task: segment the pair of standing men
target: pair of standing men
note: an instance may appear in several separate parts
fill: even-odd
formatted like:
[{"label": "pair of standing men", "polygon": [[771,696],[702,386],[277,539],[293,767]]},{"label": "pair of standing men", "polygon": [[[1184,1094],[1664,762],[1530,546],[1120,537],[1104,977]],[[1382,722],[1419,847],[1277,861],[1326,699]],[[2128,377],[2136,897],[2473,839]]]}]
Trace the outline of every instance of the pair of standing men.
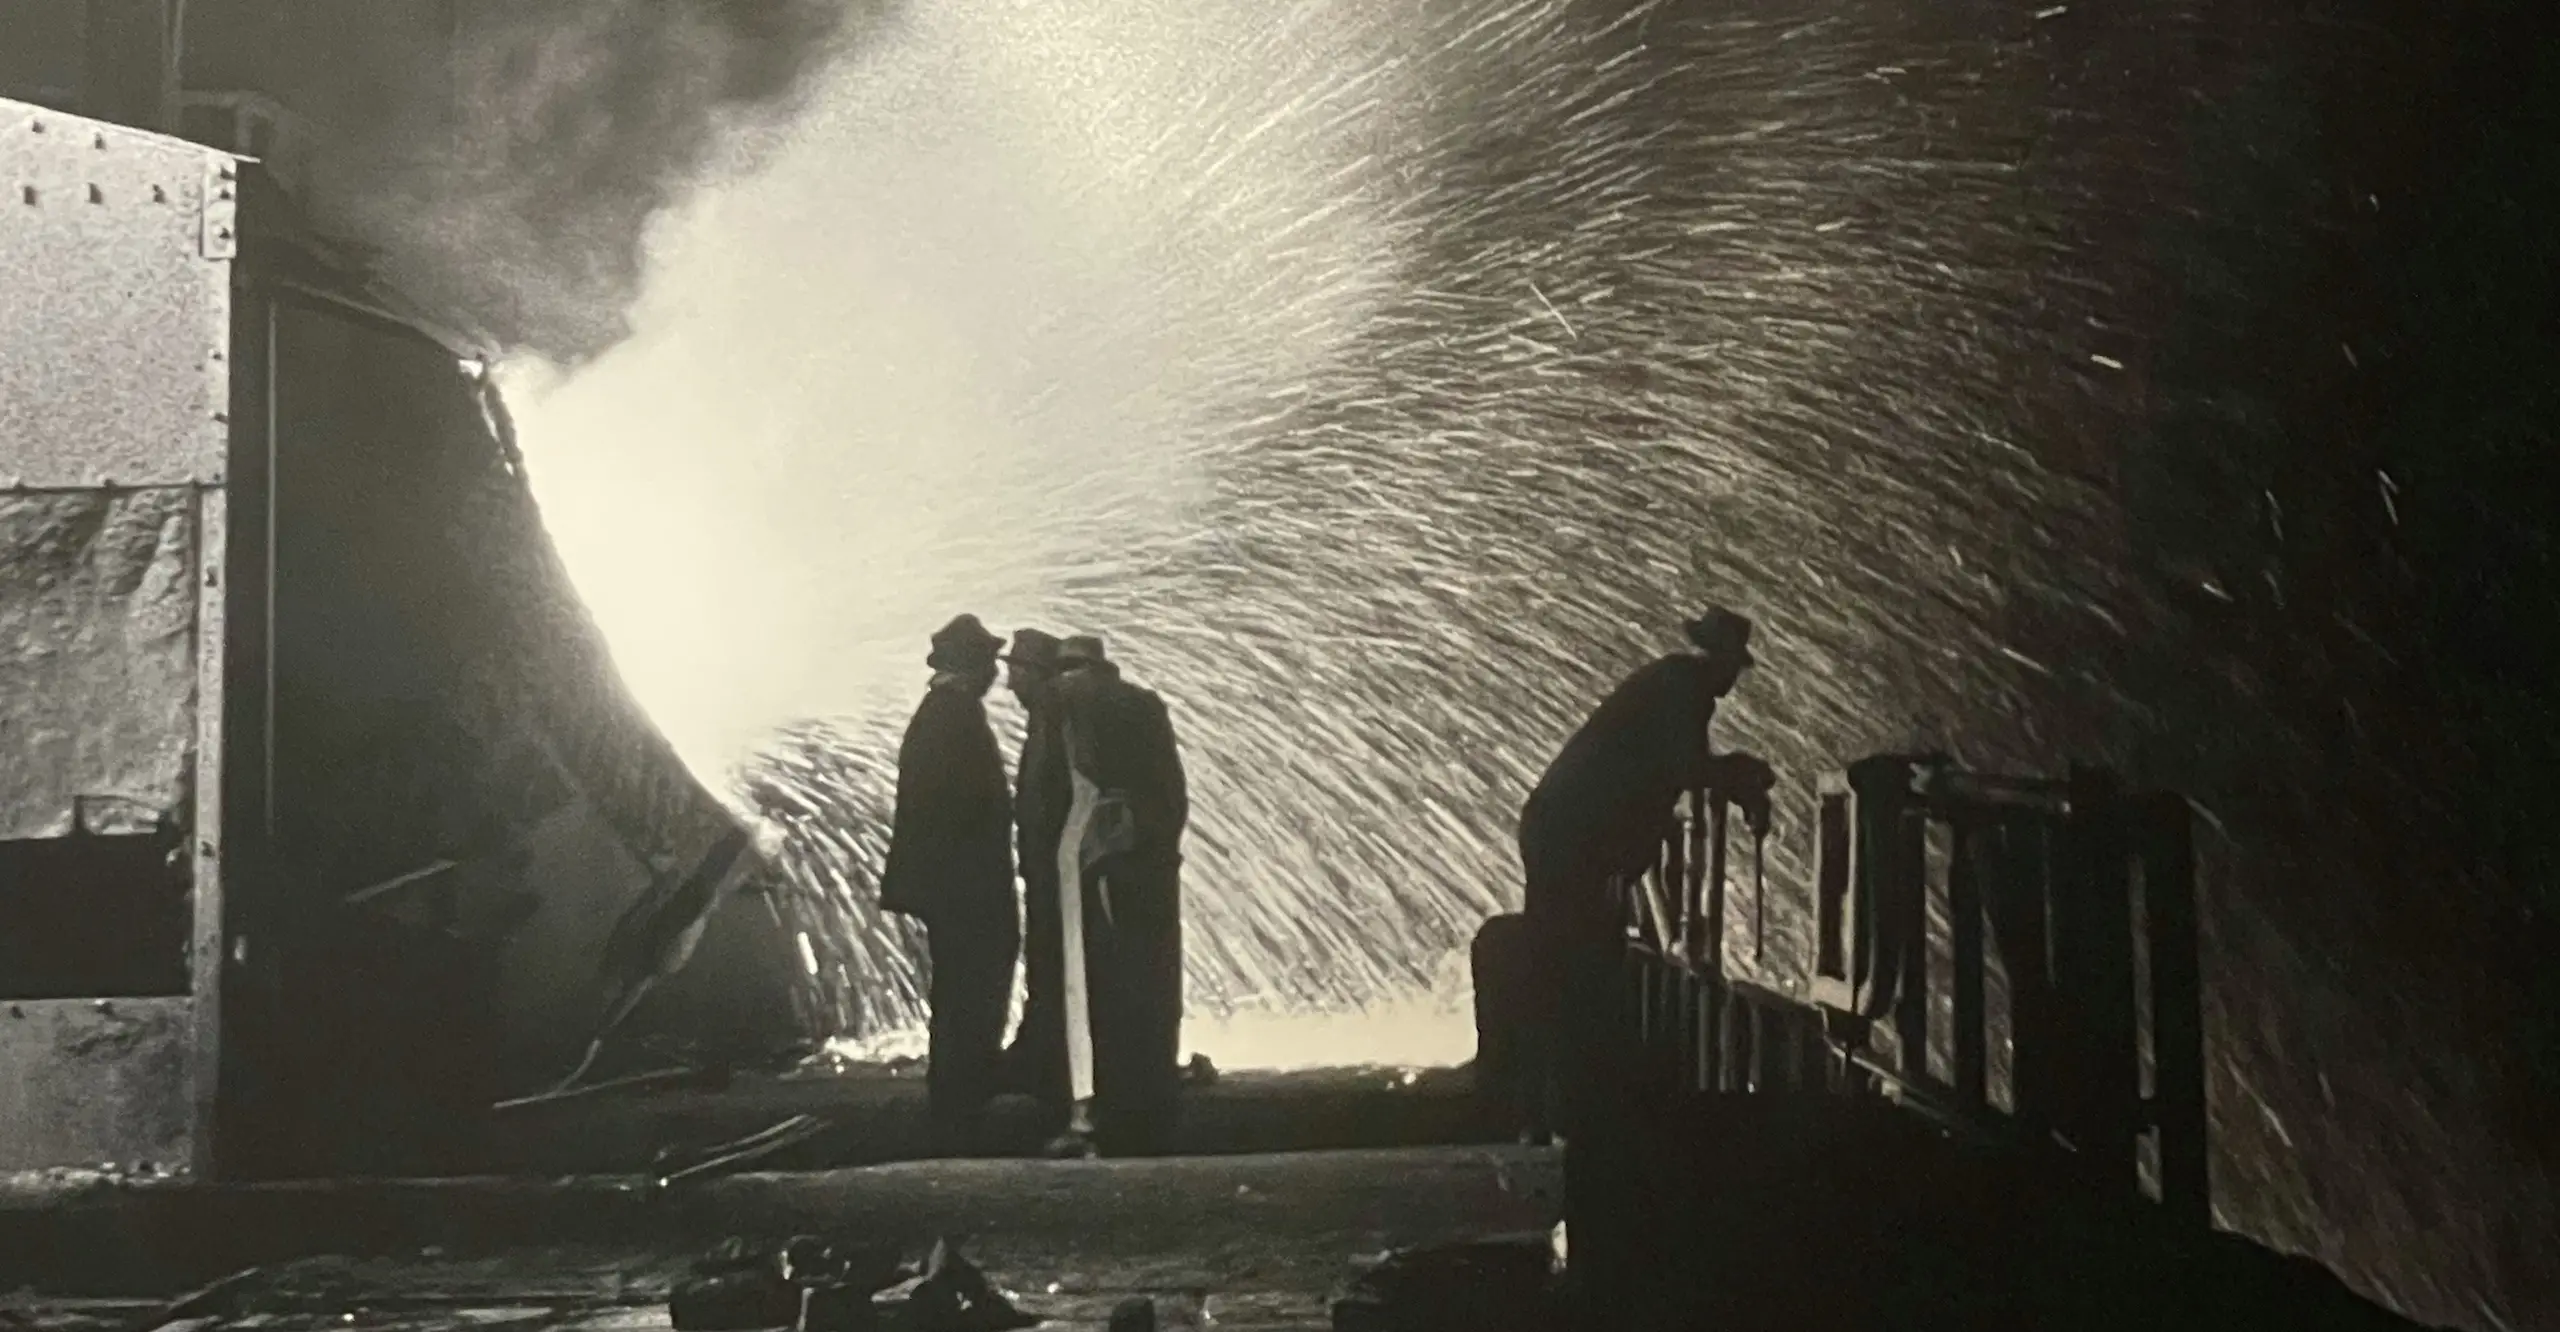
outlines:
[{"label": "pair of standing men", "polygon": [[[961,615],[935,636],[928,662],[936,674],[900,748],[899,792],[880,904],[926,924],[931,965],[929,1095],[936,1118],[954,1139],[972,1140],[989,1099],[1002,1089],[1028,1092],[1062,1128],[1052,1153],[1141,1152],[1159,1147],[1171,1126],[1177,1095],[1182,972],[1179,893],[1180,847],[1188,812],[1186,781],[1169,717],[1159,696],[1122,678],[1098,639],[1018,630],[1010,651],[972,615]],[[1013,791],[982,703],[1001,661],[1029,718]],[[1020,1033],[1009,1050],[1002,1041],[1015,958],[1025,945],[1026,1000]],[[1012,882],[1018,850],[1028,929],[1018,924]]]}]

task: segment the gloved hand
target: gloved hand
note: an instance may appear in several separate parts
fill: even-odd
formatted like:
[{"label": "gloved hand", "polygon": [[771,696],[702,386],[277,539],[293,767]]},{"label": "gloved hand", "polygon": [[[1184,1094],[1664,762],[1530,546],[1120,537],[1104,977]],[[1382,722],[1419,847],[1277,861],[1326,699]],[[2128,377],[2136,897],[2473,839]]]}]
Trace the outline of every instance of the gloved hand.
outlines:
[{"label": "gloved hand", "polygon": [[1771,793],[1777,781],[1775,770],[1764,760],[1749,754],[1734,753],[1718,756],[1717,790],[1743,813],[1746,823],[1755,837],[1766,837],[1771,819]]},{"label": "gloved hand", "polygon": [[1770,765],[1758,757],[1741,752],[1716,756],[1715,787],[1728,797],[1738,800],[1751,795],[1765,796],[1777,783],[1777,775]]},{"label": "gloved hand", "polygon": [[1746,826],[1755,839],[1765,838],[1770,830],[1772,818],[1772,804],[1767,788],[1738,793],[1732,797],[1733,802],[1742,812]]}]

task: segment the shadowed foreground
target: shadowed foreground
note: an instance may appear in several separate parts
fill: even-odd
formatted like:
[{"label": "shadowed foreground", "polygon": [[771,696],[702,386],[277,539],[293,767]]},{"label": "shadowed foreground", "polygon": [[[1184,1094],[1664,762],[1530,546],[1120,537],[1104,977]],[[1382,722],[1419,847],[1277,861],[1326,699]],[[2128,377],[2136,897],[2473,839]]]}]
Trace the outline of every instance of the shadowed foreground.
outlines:
[{"label": "shadowed foreground", "polygon": [[49,1293],[0,1303],[0,1323],[65,1331],[147,1318],[156,1303],[83,1304],[66,1293],[160,1298],[250,1265],[330,1252],[365,1261],[302,1262],[257,1284],[304,1291],[297,1299],[265,1295],[266,1327],[456,1327],[514,1323],[583,1328],[665,1328],[664,1294],[687,1260],[726,1235],[816,1234],[900,1246],[914,1254],[949,1234],[1029,1311],[1095,1327],[1129,1293],[1155,1294],[1170,1326],[1205,1309],[1222,1326],[1324,1327],[1324,1296],[1364,1257],[1386,1248],[1542,1228],[1555,1220],[1554,1154],[1506,1149],[1445,1148],[1104,1162],[923,1162],[826,1173],[738,1177],[657,1199],[635,1181],[393,1183],[114,1193],[49,1204],[29,1197],[0,1205],[0,1287],[34,1279]]}]

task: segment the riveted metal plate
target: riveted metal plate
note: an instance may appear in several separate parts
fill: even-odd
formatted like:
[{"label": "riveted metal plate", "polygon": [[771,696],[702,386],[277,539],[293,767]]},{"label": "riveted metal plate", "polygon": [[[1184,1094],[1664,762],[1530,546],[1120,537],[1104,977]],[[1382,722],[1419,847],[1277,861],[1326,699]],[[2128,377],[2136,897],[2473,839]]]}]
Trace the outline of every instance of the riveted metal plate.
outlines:
[{"label": "riveted metal plate", "polygon": [[208,187],[235,158],[180,141],[0,99],[0,490],[213,483],[219,480],[228,432],[230,259],[208,256],[209,227],[236,232],[237,216],[216,227],[207,208]]},{"label": "riveted metal plate", "polygon": [[193,1005],[190,1011],[191,1160],[181,1162],[202,1178],[214,1174],[213,1126],[216,1122],[226,967],[223,781],[225,701],[228,493],[216,487],[196,492],[196,557],[192,568],[196,604],[194,738],[191,770],[194,802],[189,840],[192,863],[192,927],[189,956]]},{"label": "riveted metal plate", "polygon": [[191,1003],[184,999],[32,1000],[0,1003],[0,1172],[64,1167],[141,1166],[186,1169],[192,1155],[187,1047]]},{"label": "riveted metal plate", "polygon": [[237,256],[240,183],[238,163],[226,157],[207,157],[202,192],[200,250],[202,257],[213,260],[229,260]]},{"label": "riveted metal plate", "polygon": [[104,812],[184,813],[186,778],[199,740],[195,699],[199,689],[197,492],[193,488],[0,495],[0,677],[0,839],[64,836],[73,831],[90,805]]}]

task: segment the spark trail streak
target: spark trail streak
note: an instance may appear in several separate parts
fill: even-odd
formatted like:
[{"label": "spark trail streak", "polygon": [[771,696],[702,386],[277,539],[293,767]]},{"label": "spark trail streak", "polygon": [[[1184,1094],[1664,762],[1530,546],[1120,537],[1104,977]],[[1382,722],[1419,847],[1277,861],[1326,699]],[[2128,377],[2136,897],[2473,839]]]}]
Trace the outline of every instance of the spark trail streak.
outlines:
[{"label": "spark trail streak", "polygon": [[[662,259],[799,344],[787,355],[675,333],[700,311],[670,296],[633,342],[525,416],[528,439],[603,438],[588,488],[571,454],[534,455],[563,544],[609,548],[635,468],[743,516],[684,557],[738,563],[698,615],[735,624],[758,656],[721,662],[686,628],[680,668],[624,660],[689,752],[723,761],[753,731],[806,717],[743,769],[746,796],[781,824],[828,1011],[855,1034],[912,1025],[919,1008],[912,942],[871,908],[897,728],[921,684],[922,635],[952,611],[1110,635],[1133,675],[1165,692],[1185,737],[1196,811],[1187,882],[1193,1008],[1339,1012],[1440,994],[1474,924],[1517,899],[1511,816],[1546,757],[1614,676],[1667,645],[1676,617],[1712,597],[1761,616],[1767,645],[1721,729],[1799,779],[1770,850],[1771,883],[1801,902],[1811,774],[1886,747],[1939,745],[1981,766],[2045,771],[2080,756],[2190,791],[2233,835],[2212,848],[2219,1179],[2233,1224],[2327,1259],[2426,1316],[2472,1321],[2552,1232],[2502,1147],[2447,1127],[2483,1113],[2465,1052],[2422,1038],[2463,1003],[2453,968],[2393,958],[2378,928],[2288,885],[2377,881],[2394,833],[2338,814],[2350,780],[2366,810],[2424,811],[2407,774],[2335,747],[2315,699],[2368,688],[2356,662],[2206,619],[2181,588],[2286,579],[2232,499],[2256,484],[2183,465],[2182,440],[2232,469],[2281,372],[2203,347],[2206,328],[2267,329],[2333,206],[2303,176],[2295,56],[2345,37],[2178,0],[2127,15],[1997,4],[1574,5],[1567,0],[1456,0],[1388,7],[1043,2],[963,21],[925,5],[904,37],[846,71],[835,109],[773,174],[854,176],[823,208],[829,249],[747,272],[702,257],[771,201],[703,203]],[[716,491],[689,440],[650,460],[651,412],[690,412],[734,455],[784,477],[760,493]],[[607,623],[681,624],[658,587],[618,604],[598,573],[589,589]],[[1774,966],[1801,968],[1799,932],[1773,921]]]}]

